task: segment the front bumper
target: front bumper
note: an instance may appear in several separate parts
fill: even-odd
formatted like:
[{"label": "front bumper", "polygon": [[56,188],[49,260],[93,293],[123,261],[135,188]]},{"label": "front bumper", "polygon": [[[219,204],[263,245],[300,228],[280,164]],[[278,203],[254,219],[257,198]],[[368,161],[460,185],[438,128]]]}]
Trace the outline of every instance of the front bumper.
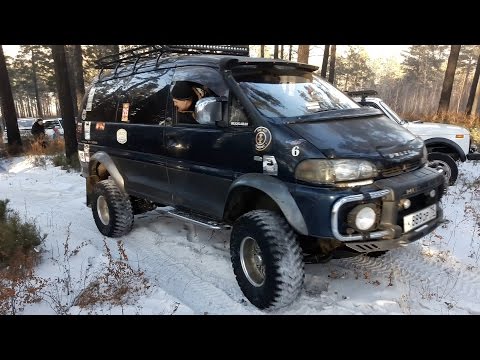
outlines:
[{"label": "front bumper", "polygon": [[[305,195],[300,197],[306,189],[297,189],[296,197],[297,203],[305,218],[310,235],[315,237],[335,239],[348,247],[361,252],[381,251],[404,245],[421,238],[433,230],[443,222],[443,212],[440,206],[439,202],[446,188],[445,178],[434,169],[426,167],[415,171],[389,178],[378,180],[374,184],[356,189],[342,190],[337,191],[330,189],[330,195],[326,196],[323,188],[315,198],[313,191],[309,189],[309,199]],[[352,232],[347,223],[348,214],[356,205],[374,203],[380,208],[379,221],[375,229],[370,232]],[[436,218],[427,222],[416,228],[404,233],[404,217],[420,210],[433,204],[437,205]],[[411,200],[411,207],[406,209],[399,204],[406,199]],[[435,197],[430,196],[431,190],[435,190]]]}]

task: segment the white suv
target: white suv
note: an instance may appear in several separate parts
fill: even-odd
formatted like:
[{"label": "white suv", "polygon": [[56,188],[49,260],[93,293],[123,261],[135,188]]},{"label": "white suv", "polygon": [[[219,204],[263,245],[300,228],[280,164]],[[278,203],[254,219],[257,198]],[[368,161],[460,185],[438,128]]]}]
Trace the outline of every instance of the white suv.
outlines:
[{"label": "white suv", "polygon": [[388,117],[406,128],[415,135],[419,137],[424,141],[428,151],[429,166],[435,168],[442,169],[445,176],[450,185],[454,184],[458,175],[458,169],[456,161],[476,160],[480,160],[480,154],[476,152],[476,148],[472,146],[470,133],[466,128],[453,125],[437,123],[429,123],[421,121],[407,121],[402,119],[386,104],[379,97],[373,97],[378,93],[374,90],[366,90],[364,91],[355,91],[347,92],[356,102],[363,106],[370,106],[380,110]]}]

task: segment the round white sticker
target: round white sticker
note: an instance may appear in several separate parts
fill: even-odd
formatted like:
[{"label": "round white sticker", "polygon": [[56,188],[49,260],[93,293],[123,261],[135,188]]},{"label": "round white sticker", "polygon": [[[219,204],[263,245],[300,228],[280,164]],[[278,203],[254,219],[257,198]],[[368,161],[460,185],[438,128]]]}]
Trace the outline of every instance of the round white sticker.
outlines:
[{"label": "round white sticker", "polygon": [[125,144],[127,141],[127,131],[124,129],[119,129],[117,132],[117,142],[119,142],[121,144]]},{"label": "round white sticker", "polygon": [[258,127],[254,130],[255,136],[255,147],[257,151],[262,151],[264,150],[270,145],[272,138],[271,132],[267,128],[263,127]]}]

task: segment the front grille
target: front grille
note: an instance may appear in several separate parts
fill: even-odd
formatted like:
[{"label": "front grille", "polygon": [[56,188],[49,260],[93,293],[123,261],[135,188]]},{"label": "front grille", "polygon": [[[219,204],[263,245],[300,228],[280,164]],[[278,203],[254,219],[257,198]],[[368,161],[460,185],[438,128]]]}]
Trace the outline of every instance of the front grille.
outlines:
[{"label": "front grille", "polygon": [[397,166],[386,168],[383,169],[381,173],[384,178],[396,176],[415,170],[420,167],[420,161],[416,161],[418,162],[409,163],[405,163]]}]

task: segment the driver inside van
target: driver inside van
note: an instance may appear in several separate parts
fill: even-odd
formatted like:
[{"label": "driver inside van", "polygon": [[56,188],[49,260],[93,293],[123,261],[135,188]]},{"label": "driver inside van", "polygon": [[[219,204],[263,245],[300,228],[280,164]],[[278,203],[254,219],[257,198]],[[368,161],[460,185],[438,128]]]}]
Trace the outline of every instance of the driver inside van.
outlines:
[{"label": "driver inside van", "polygon": [[198,124],[195,118],[195,106],[198,100],[204,96],[205,94],[202,89],[197,88],[192,84],[186,81],[176,81],[172,88],[171,92],[173,99],[174,105],[177,110],[177,123],[186,124]]}]

